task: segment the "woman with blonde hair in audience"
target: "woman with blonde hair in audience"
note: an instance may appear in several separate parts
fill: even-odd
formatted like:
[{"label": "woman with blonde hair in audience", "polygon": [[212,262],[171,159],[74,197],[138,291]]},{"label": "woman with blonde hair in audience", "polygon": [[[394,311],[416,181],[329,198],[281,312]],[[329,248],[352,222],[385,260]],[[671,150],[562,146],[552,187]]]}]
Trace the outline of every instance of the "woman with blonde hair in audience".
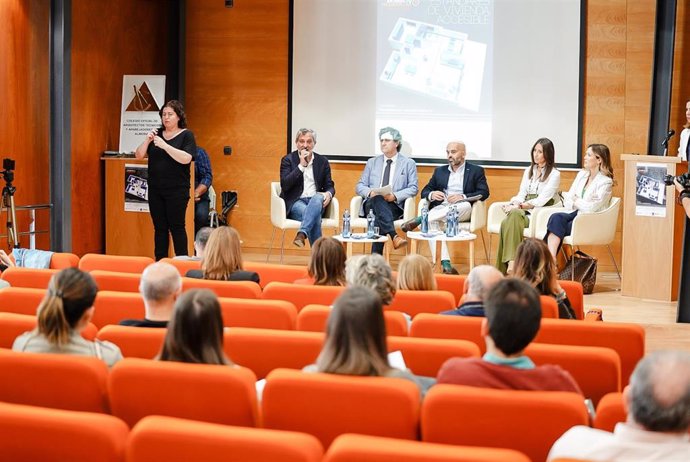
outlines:
[{"label": "woman with blonde hair in audience", "polygon": [[403,258],[399,265],[397,279],[397,286],[398,290],[418,290],[422,291],[433,290],[437,290],[437,285],[432,266],[428,259],[418,254],[410,254]]},{"label": "woman with blonde hair in audience", "polygon": [[179,298],[175,304],[161,352],[156,359],[163,361],[176,361],[180,362],[225,365],[235,365],[225,354],[223,348],[223,320],[219,302],[215,294],[207,289],[194,289],[186,292]]},{"label": "woman with blonde hair in audience", "polygon": [[526,281],[536,289],[540,295],[545,295],[553,297],[557,301],[560,318],[569,319],[575,319],[574,311],[566,294],[559,284],[556,264],[550,253],[546,244],[541,240],[533,238],[526,239],[518,246],[515,258],[513,276]]},{"label": "woman with blonde hair in audience", "polygon": [[259,276],[256,272],[244,271],[243,266],[242,255],[239,235],[234,228],[227,226],[223,226],[214,229],[210,235],[204,251],[204,257],[202,261],[201,270],[189,270],[186,274],[187,277],[212,280],[233,281],[251,281],[259,283]]},{"label": "woman with blonde hair in audience", "polygon": [[93,342],[82,338],[81,333],[88,325],[94,313],[93,305],[98,289],[90,274],[75,268],[68,268],[60,271],[51,277],[46,294],[38,306],[37,317],[37,328],[33,331],[24,333],[15,340],[12,350],[36,353],[55,353],[98,357],[110,367],[122,358],[121,350],[113,343],[97,340]]},{"label": "woman with blonde hair in audience", "polygon": [[346,279],[348,287],[360,286],[369,288],[375,291],[380,297],[383,305],[387,305],[391,303],[396,292],[396,286],[393,279],[391,267],[380,254],[374,254],[354,256],[347,260],[346,265]]},{"label": "woman with blonde hair in audience", "polygon": [[327,324],[325,342],[315,364],[305,367],[304,371],[347,375],[366,376],[397,377],[413,381],[423,391],[436,381],[432,379],[417,377],[407,370],[396,369],[391,367],[388,361],[388,355],[386,331],[381,300],[379,295],[368,287],[348,287],[335,301]]},{"label": "woman with blonde hair in audience", "polygon": [[308,268],[308,278],[300,279],[295,281],[296,284],[310,284],[322,286],[345,286],[346,282],[345,275],[345,269],[346,255],[341,243],[330,237],[321,237],[315,241],[312,250],[310,262]]}]

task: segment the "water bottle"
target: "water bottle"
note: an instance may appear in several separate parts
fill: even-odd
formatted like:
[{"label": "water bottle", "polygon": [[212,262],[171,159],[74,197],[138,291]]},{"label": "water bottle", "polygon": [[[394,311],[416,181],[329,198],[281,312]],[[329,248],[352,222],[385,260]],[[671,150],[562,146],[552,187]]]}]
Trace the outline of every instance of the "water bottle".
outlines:
[{"label": "water bottle", "polygon": [[345,238],[350,238],[351,236],[351,226],[350,215],[349,210],[346,209],[343,215],[342,237]]},{"label": "water bottle", "polygon": [[453,215],[452,224],[452,236],[455,237],[458,233],[458,221],[459,213],[456,207],[452,207],[452,217]]},{"label": "water bottle", "polygon": [[451,207],[448,212],[446,218],[446,236],[448,237],[452,237],[454,236],[453,232],[454,230],[454,208]]},{"label": "water bottle", "polygon": [[375,216],[372,209],[371,208],[367,216],[367,232],[366,237],[370,239],[372,239],[375,235]]},{"label": "water bottle", "polygon": [[428,234],[429,230],[428,212],[428,208],[425,204],[421,212],[421,232],[424,234]]}]

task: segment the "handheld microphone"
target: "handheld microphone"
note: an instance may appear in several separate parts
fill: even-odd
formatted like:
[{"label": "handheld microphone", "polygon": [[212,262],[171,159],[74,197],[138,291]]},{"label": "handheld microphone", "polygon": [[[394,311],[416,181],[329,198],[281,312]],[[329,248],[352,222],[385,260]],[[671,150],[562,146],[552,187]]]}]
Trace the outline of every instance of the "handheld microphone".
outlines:
[{"label": "handheld microphone", "polygon": [[674,129],[670,129],[662,142],[662,147],[666,148],[668,147],[668,143],[671,137],[672,137],[675,135],[675,131]]}]

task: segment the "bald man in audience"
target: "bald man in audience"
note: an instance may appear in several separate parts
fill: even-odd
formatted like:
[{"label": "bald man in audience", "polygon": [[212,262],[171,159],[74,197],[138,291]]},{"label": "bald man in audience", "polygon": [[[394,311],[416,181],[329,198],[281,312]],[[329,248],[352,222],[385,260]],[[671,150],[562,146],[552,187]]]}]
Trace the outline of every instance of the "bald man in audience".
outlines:
[{"label": "bald man in audience", "polygon": [[675,351],[660,351],[649,354],[639,362],[632,375],[629,384],[623,391],[623,402],[627,412],[627,419],[625,423],[618,423],[612,433],[583,426],[576,426],[567,431],[562,437],[555,442],[547,459],[565,458],[584,459],[594,461],[628,461],[632,460],[657,461],[690,461],[690,353]]},{"label": "bald man in audience", "polygon": [[157,262],[148,266],[142,274],[139,289],[145,303],[145,319],[130,319],[121,321],[119,325],[141,327],[153,327],[164,328],[168,325],[176,300],[181,293],[182,287],[182,280],[178,271],[173,265],[162,262]]},{"label": "bald man in audience", "polygon": [[480,317],[485,317],[484,305],[484,301],[489,291],[496,283],[504,278],[503,274],[493,266],[489,265],[481,265],[472,269],[469,274],[466,281],[467,292],[464,295],[462,304],[456,309],[439,313],[445,315]]},{"label": "bald man in audience", "polygon": [[486,344],[486,354],[481,358],[451,358],[444,363],[438,373],[437,383],[455,384],[486,388],[523,390],[566,391],[582,394],[581,390],[571,375],[558,365],[544,365],[536,366],[523,352],[535,337],[540,327],[541,315],[540,299],[537,291],[524,281],[513,278],[507,278],[496,283],[485,299],[485,317],[482,321],[481,332]]}]

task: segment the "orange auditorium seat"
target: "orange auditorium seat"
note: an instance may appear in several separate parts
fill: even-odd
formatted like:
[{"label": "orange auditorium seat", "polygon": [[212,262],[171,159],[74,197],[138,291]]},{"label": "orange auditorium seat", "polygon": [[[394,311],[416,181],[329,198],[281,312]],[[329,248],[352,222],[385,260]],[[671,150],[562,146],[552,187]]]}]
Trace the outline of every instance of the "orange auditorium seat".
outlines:
[{"label": "orange auditorium seat", "polygon": [[578,320],[584,320],[584,294],[582,284],[576,281],[564,280],[559,280],[558,282],[562,289],[565,291]]},{"label": "orange auditorium seat", "polygon": [[430,389],[422,405],[421,420],[422,440],[428,442],[513,449],[523,453],[533,461],[543,461],[555,441],[568,429],[575,425],[588,425],[588,415],[581,395],[575,393],[530,391],[501,390],[455,385],[436,385]]},{"label": "orange auditorium seat", "polygon": [[72,355],[26,353],[0,349],[0,390],[0,401],[36,406],[70,410],[107,413],[109,411],[106,386],[108,371],[106,364],[98,358]]},{"label": "orange auditorium seat", "polygon": [[[331,306],[311,304],[302,308],[297,317],[297,325],[296,329],[302,331],[321,332],[325,332],[327,321],[331,311]],[[407,324],[407,319],[403,313],[393,310],[384,312],[384,319],[386,326],[387,335],[403,336],[407,336],[408,329]]]},{"label": "orange auditorium seat", "polygon": [[90,272],[100,292],[101,291],[107,291],[130,292],[138,293],[141,276],[141,274],[131,273],[100,270],[94,270]]},{"label": "orange auditorium seat", "polygon": [[621,388],[625,387],[628,383],[633,370],[639,360],[643,357],[645,350],[645,330],[637,324],[630,324],[607,322],[579,322],[571,320],[549,319],[543,319],[540,330],[534,342],[542,343],[572,345],[608,347],[616,351],[621,359]]},{"label": "orange auditorium seat", "polygon": [[537,365],[552,364],[558,365],[570,373],[578,384],[585,397],[591,399],[595,406],[604,395],[621,390],[620,358],[616,352],[609,348],[583,346],[561,345],[532,343],[526,348],[525,352]]},{"label": "orange auditorium seat", "polygon": [[0,460],[18,462],[61,462],[65,461],[76,462],[124,462],[127,439],[129,431],[125,423],[113,416],[88,412],[78,412],[4,403],[0,403]]},{"label": "orange auditorium seat", "polygon": [[50,263],[50,268],[53,269],[58,269],[58,270],[67,268],[78,267],[79,261],[79,257],[75,254],[71,253],[57,252],[52,255]]},{"label": "orange auditorium seat", "polygon": [[106,325],[98,331],[97,338],[101,340],[109,341],[117,345],[120,349],[124,357],[130,357],[146,359],[153,359],[160,351],[163,344],[167,329],[163,328],[137,327],[132,326]]},{"label": "orange auditorium seat", "polygon": [[265,299],[284,300],[293,303],[299,312],[305,306],[311,304],[332,305],[335,299],[344,291],[345,287],[335,286],[317,286],[294,284],[279,282],[271,282],[265,286],[261,297]]},{"label": "orange auditorium seat", "polygon": [[253,271],[259,274],[261,284],[262,288],[271,282],[279,282],[292,283],[297,280],[307,277],[307,266],[301,266],[277,264],[258,262],[250,262],[244,261],[244,269],[248,271]]},{"label": "orange auditorium seat", "polygon": [[267,329],[294,330],[295,328],[297,316],[297,310],[293,304],[289,302],[280,300],[271,300],[257,299],[257,300],[237,298],[219,298],[221,307],[224,326],[229,327],[247,327]]},{"label": "orange auditorium seat", "polygon": [[553,297],[549,296],[541,295],[540,298],[542,314],[542,319],[546,318],[557,319],[559,318],[558,309],[558,305],[556,301]]},{"label": "orange auditorium seat", "polygon": [[484,318],[480,317],[474,317],[428,314],[420,314],[414,318],[410,327],[410,337],[470,340],[478,346],[482,354],[485,352],[486,347],[484,339],[481,335],[481,325]]},{"label": "orange auditorium seat", "polygon": [[347,432],[414,440],[418,438],[420,391],[412,381],[398,378],[349,376],[330,374],[311,373],[282,369],[277,369],[269,374],[263,394],[262,406],[264,428],[299,431],[315,435],[326,448],[338,436]]},{"label": "orange auditorium seat", "polygon": [[107,325],[116,325],[121,321],[125,319],[143,319],[145,315],[145,308],[143,299],[139,293],[131,292],[123,292],[104,290],[98,292],[94,304],[94,313],[92,321],[99,329]]},{"label": "orange auditorium seat", "polygon": [[507,449],[485,448],[448,445],[353,434],[344,434],[336,438],[329,448],[322,462],[493,462],[497,461],[506,462],[530,462],[529,458],[517,451]]},{"label": "orange auditorium seat", "polygon": [[[37,320],[36,316],[11,313],[6,313],[0,312],[0,348],[11,348],[16,338],[25,332],[31,331],[36,328]],[[89,323],[86,328],[82,331],[82,337],[88,340],[92,340],[96,337],[97,329],[93,323]]]},{"label": "orange auditorium seat", "polygon": [[208,280],[184,277],[182,277],[182,284],[183,292],[192,289],[207,289],[211,290],[219,297],[234,298],[257,299],[261,297],[261,287],[254,282],[248,281],[226,281]]},{"label": "orange auditorium seat", "polygon": [[617,423],[625,422],[627,419],[627,413],[624,401],[623,393],[611,393],[604,396],[599,402],[596,409],[596,416],[594,420],[593,427],[599,429],[611,432],[613,432],[614,428]]},{"label": "orange auditorium seat", "polygon": [[464,340],[440,339],[431,339],[389,336],[387,340],[388,352],[401,351],[407,367],[416,375],[431,377],[436,377],[438,371],[445,361],[453,357],[480,357],[480,350],[474,343]]},{"label": "orange auditorium seat", "polygon": [[434,276],[436,280],[438,290],[446,291],[452,293],[455,299],[455,306],[459,306],[462,297],[466,292],[465,284],[467,276],[463,275],[454,275],[438,273],[435,273]]},{"label": "orange auditorium seat", "polygon": [[100,270],[117,272],[141,274],[146,267],[154,262],[153,258],[141,256],[130,256],[108,255],[90,253],[82,256],[79,262],[79,269],[86,271]]},{"label": "orange auditorium seat", "polygon": [[0,290],[0,311],[21,314],[32,315],[36,315],[38,305],[45,296],[47,290],[43,289],[14,287],[7,287]]},{"label": "orange auditorium seat", "polygon": [[385,310],[391,310],[403,312],[413,317],[420,313],[438,313],[442,311],[456,309],[455,298],[450,292],[440,290],[434,291],[424,291],[398,290],[395,295],[390,305],[384,307]]},{"label": "orange auditorium seat", "polygon": [[54,269],[40,269],[17,267],[11,267],[3,271],[0,278],[8,282],[13,287],[33,288],[40,289],[46,289],[52,276],[60,270]]},{"label": "orange auditorium seat", "polygon": [[169,258],[165,258],[161,259],[161,261],[172,265],[176,267],[181,276],[185,276],[189,270],[201,270],[201,260],[192,260]]},{"label": "orange auditorium seat", "polygon": [[278,330],[242,328],[230,328],[225,330],[224,339],[224,349],[227,355],[236,363],[252,370],[259,379],[264,378],[272,370],[278,368],[285,368],[300,369],[315,362],[321,350],[324,337],[323,333]]},{"label": "orange auditorium seat", "polygon": [[254,426],[258,423],[258,412],[255,386],[256,376],[246,368],[217,365],[195,364],[167,361],[156,361],[131,358],[127,358],[114,365],[107,380],[112,414],[122,419],[131,427],[144,417],[150,415],[162,415],[229,425]]},{"label": "orange auditorium seat", "polygon": [[141,420],[131,431],[127,449],[127,462],[203,461],[208,462],[243,461],[260,462],[321,462],[323,449],[320,443],[315,437],[302,433],[221,425],[160,416],[149,416]]}]

